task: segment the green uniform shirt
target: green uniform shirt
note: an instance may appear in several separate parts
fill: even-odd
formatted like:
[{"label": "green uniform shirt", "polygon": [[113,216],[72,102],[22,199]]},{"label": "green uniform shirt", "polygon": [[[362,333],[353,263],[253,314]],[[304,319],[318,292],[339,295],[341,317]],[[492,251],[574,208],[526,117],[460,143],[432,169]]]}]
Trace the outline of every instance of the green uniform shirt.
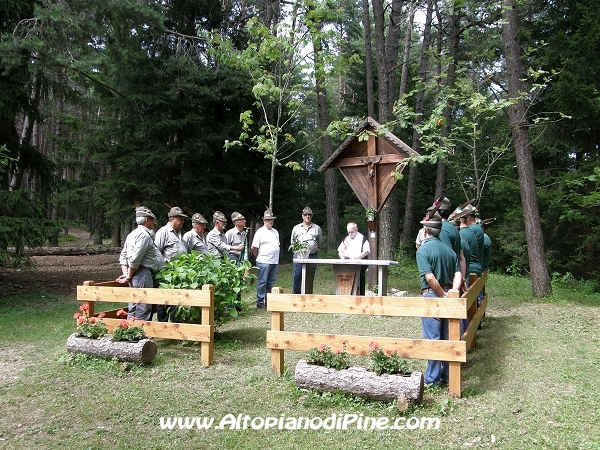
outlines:
[{"label": "green uniform shirt", "polygon": [[457,228],[445,219],[442,223],[441,233],[440,231],[439,239],[443,242],[449,245],[453,250],[458,258],[460,258],[461,243],[460,234]]},{"label": "green uniform shirt", "polygon": [[433,273],[433,274],[441,286],[448,285],[452,285],[453,279],[456,272],[460,272],[458,258],[452,249],[446,244],[436,237],[428,237],[417,250],[416,257],[417,264],[421,280],[421,289],[426,289],[431,287],[425,279],[426,273]]},{"label": "green uniform shirt", "polygon": [[481,258],[478,245],[477,240],[472,230],[468,227],[460,227],[461,240],[466,240],[469,246],[470,252],[470,262],[468,266],[467,275],[468,280],[468,274],[473,273],[477,274],[477,276],[481,276]]}]

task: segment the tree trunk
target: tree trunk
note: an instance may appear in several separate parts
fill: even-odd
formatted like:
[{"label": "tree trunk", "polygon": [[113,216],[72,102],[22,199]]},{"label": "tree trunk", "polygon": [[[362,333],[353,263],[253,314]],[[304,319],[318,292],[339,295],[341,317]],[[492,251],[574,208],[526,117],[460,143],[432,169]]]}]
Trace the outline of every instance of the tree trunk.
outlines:
[{"label": "tree trunk", "polygon": [[[25,249],[20,253],[27,256],[78,256],[102,254],[117,254],[121,252],[121,247],[101,247],[97,248],[93,247],[39,247],[41,248]],[[12,248],[8,248],[8,251],[11,256],[16,256],[16,249]]]},{"label": "tree trunk", "polygon": [[301,360],[296,364],[295,377],[296,386],[303,389],[313,389],[318,391],[337,392],[352,394],[365,399],[385,401],[393,401],[399,398],[403,397],[411,401],[421,401],[423,392],[424,381],[422,372],[413,372],[410,376],[394,375],[386,374],[379,376],[363,367],[352,367],[342,370],[329,369],[322,366],[308,364],[305,360]]},{"label": "tree trunk", "polygon": [[[397,67],[399,54],[400,19],[401,15],[402,1],[397,1],[391,3],[389,31],[386,38],[385,31],[385,14],[383,0],[373,0],[373,11],[374,15],[377,69],[378,76],[379,112],[378,120],[382,125],[389,121],[392,117],[393,104],[396,98]],[[397,226],[399,214],[397,190],[394,186],[380,212],[378,223],[378,247],[372,258],[393,259],[397,244]],[[371,285],[375,282],[374,274],[369,274],[369,281]]]},{"label": "tree trunk", "polygon": [[503,7],[503,26],[502,35],[505,51],[507,70],[508,96],[512,99],[516,99],[517,103],[509,107],[509,118],[516,154],[516,159],[524,218],[533,292],[534,297],[539,298],[553,294],[546,262],[535,182],[533,163],[529,146],[529,139],[527,130],[528,122],[526,114],[526,107],[522,92],[527,92],[521,80],[526,77],[521,58],[521,51],[518,36],[519,32],[516,5],[516,0],[504,0]]},{"label": "tree trunk", "polygon": [[[422,121],[422,114],[424,110],[425,90],[424,86],[429,68],[429,61],[428,54],[431,41],[431,32],[433,9],[432,1],[427,1],[427,10],[422,42],[420,58],[419,78],[422,85],[417,94],[415,106],[415,128],[413,132],[412,147],[418,153],[420,146],[420,135],[416,128]],[[412,228],[415,211],[414,199],[416,194],[418,173],[418,165],[414,165],[409,168],[409,173],[404,217],[403,230],[401,241],[401,245],[408,247],[413,241],[413,232]]]},{"label": "tree trunk", "polygon": [[122,246],[121,237],[121,225],[119,224],[114,224],[112,228],[111,238],[113,246],[118,247]]},{"label": "tree trunk", "polygon": [[[330,122],[328,98],[326,88],[325,71],[322,52],[322,46],[321,33],[323,26],[322,22],[315,25],[319,28],[311,31],[315,62],[315,82],[317,99],[318,117],[318,128],[321,134],[321,149],[324,161],[333,153],[331,137],[326,132]],[[338,180],[336,171],[332,170],[327,170],[324,175],[325,187],[327,222],[327,249],[334,250],[337,246],[339,229]]]},{"label": "tree trunk", "polygon": [[[449,59],[446,75],[444,82],[445,86],[450,90],[454,88],[456,80],[456,61],[461,31],[460,24],[459,5],[455,3],[452,10],[450,18],[450,28],[449,33],[450,35],[448,53]],[[439,158],[437,165],[436,185],[435,192],[435,198],[439,198],[445,190],[447,166],[445,158]],[[452,107],[450,103],[444,110],[444,120],[442,125],[441,136],[443,140],[449,136],[452,122]]]},{"label": "tree trunk", "polygon": [[369,0],[362,0],[363,8],[363,22],[365,45],[366,84],[367,94],[367,104],[368,116],[374,118],[375,114],[375,110],[374,106],[375,104],[373,88],[373,70],[371,30]]},{"label": "tree trunk", "polygon": [[141,363],[149,363],[153,361],[157,353],[157,345],[152,339],[143,339],[137,342],[119,341],[113,341],[111,336],[106,336],[99,339],[92,339],[78,336],[78,333],[73,333],[67,340],[67,351],[72,353],[85,354],[92,356],[108,359],[115,357],[121,361]]}]

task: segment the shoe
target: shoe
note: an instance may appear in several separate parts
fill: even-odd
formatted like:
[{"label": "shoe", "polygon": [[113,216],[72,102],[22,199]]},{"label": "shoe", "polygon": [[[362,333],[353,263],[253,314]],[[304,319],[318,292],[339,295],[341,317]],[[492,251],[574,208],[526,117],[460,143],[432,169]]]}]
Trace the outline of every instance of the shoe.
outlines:
[{"label": "shoe", "polygon": [[264,303],[257,303],[256,306],[259,309],[266,309],[266,304]]}]

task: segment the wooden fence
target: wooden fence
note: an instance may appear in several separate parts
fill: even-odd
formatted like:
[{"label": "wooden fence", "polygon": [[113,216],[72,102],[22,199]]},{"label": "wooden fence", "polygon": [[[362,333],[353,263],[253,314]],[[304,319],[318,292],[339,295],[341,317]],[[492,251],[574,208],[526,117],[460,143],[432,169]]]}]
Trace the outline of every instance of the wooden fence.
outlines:
[{"label": "wooden fence", "polygon": [[[469,290],[459,297],[459,291],[451,290],[448,298],[354,296],[285,294],[281,288],[274,288],[268,296],[267,308],[271,313],[271,330],[267,331],[267,348],[271,349],[272,369],[278,374],[282,373],[284,366],[284,350],[306,351],[324,344],[334,349],[339,346],[342,339],[347,340],[346,350],[349,354],[368,355],[370,342],[376,341],[383,350],[397,351],[403,358],[449,361],[449,391],[451,395],[460,397],[462,392],[461,381],[461,364],[467,361],[467,351],[474,346],[478,327],[487,305],[487,294],[481,304],[477,308],[477,295],[484,289],[487,278],[487,272],[479,278],[472,274]],[[417,317],[433,317],[449,319],[449,340],[412,339],[371,336],[343,335],[284,331],[284,316],[285,312]],[[461,336],[461,319],[471,319],[465,333]]]},{"label": "wooden fence", "polygon": [[[201,342],[201,364],[208,366],[212,365],[214,354],[214,285],[204,285],[201,290],[145,288],[132,288],[117,282],[102,282],[96,284],[92,281],[85,281],[82,286],[77,286],[77,300],[89,306],[88,316],[96,316],[94,306],[95,302],[136,303],[175,306],[196,306],[201,308],[201,324],[190,324],[147,321],[143,327],[148,337],[196,341]],[[120,320],[116,315],[118,309],[108,311],[104,311],[105,316],[102,320],[106,323],[109,332],[113,332]]]}]

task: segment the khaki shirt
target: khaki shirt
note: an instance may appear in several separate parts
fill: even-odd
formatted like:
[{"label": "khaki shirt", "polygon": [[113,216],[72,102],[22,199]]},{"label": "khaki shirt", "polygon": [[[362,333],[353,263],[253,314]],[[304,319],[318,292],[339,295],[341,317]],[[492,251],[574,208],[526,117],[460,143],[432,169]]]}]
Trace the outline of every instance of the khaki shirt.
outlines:
[{"label": "khaki shirt", "polygon": [[[234,227],[225,233],[225,239],[227,244],[231,246],[236,246],[241,244],[245,244],[246,236],[247,235],[246,231],[239,232],[238,229]],[[237,260],[241,254],[241,250],[229,250],[229,257]]]},{"label": "khaki shirt", "polygon": [[226,255],[229,253],[231,246],[226,243],[225,233],[221,233],[214,227],[207,235],[207,241],[208,251],[213,254],[217,256]]},{"label": "khaki shirt", "polygon": [[309,253],[312,254],[316,253],[323,244],[323,237],[321,228],[317,224],[312,223],[308,228],[304,227],[304,223],[300,223],[295,226],[292,230],[291,237],[291,243],[295,236],[299,241],[308,242],[309,246]]},{"label": "khaki shirt", "polygon": [[193,229],[184,234],[183,240],[188,252],[194,250],[199,253],[209,253],[208,246],[205,234],[198,235],[194,229]]},{"label": "khaki shirt", "polygon": [[133,267],[137,270],[141,265],[155,272],[159,270],[163,265],[163,259],[158,249],[153,241],[149,230],[143,225],[138,225],[138,227],[129,234],[126,239],[119,258],[119,262],[121,266]]},{"label": "khaki shirt", "polygon": [[158,230],[154,241],[165,261],[166,262],[180,254],[187,253],[187,249],[183,241],[183,237],[180,231],[176,232],[169,223]]}]

